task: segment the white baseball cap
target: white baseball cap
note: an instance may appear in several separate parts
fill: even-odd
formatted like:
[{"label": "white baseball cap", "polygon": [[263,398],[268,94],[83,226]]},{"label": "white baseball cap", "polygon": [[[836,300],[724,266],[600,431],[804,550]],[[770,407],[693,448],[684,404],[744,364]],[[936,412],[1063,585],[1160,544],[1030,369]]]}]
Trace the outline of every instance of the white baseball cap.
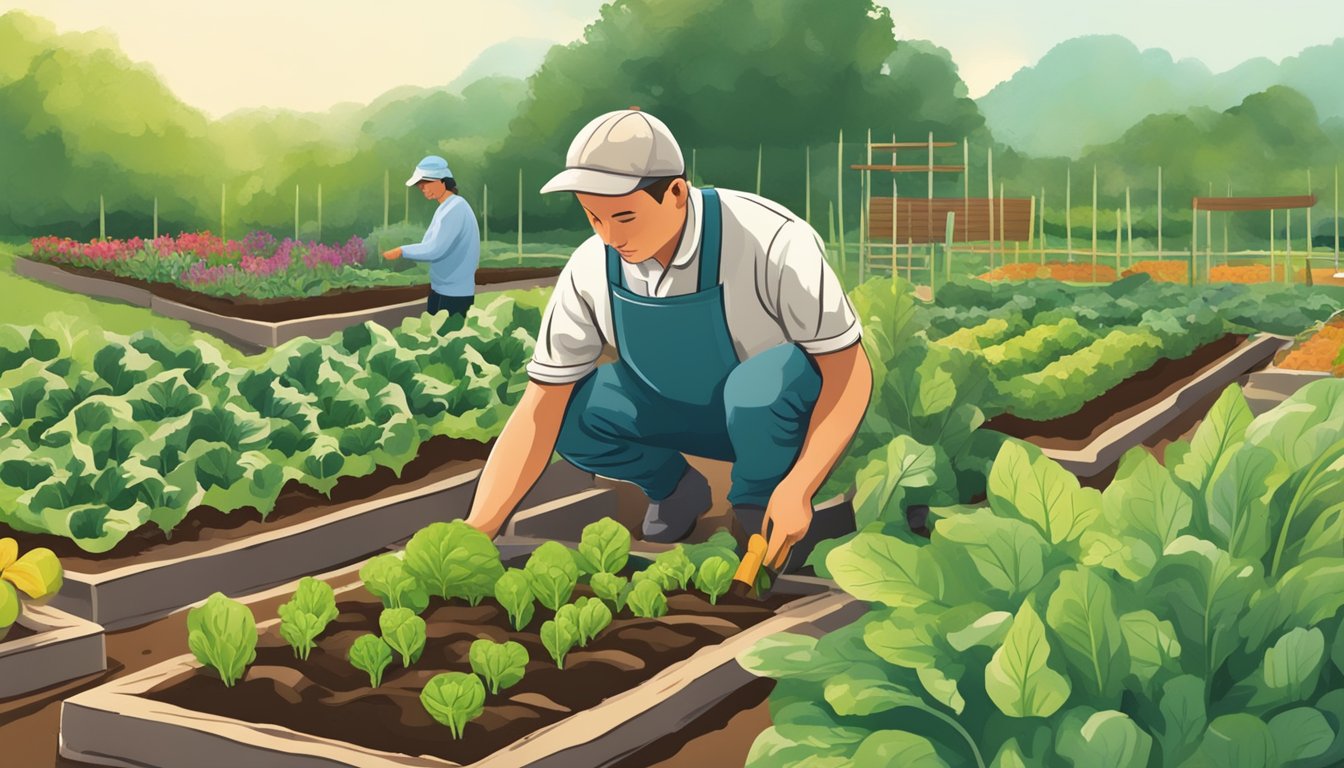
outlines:
[{"label": "white baseball cap", "polygon": [[661,120],[636,108],[606,113],[589,122],[576,136],[568,150],[565,170],[555,176],[542,187],[541,193],[569,191],[612,196],[624,195],[639,189],[646,180],[685,174],[685,165],[682,153],[670,130]]},{"label": "white baseball cap", "polygon": [[406,183],[407,188],[413,186],[421,180],[436,180],[452,178],[453,175],[445,159],[436,155],[430,155],[422,159],[417,166],[413,174]]}]

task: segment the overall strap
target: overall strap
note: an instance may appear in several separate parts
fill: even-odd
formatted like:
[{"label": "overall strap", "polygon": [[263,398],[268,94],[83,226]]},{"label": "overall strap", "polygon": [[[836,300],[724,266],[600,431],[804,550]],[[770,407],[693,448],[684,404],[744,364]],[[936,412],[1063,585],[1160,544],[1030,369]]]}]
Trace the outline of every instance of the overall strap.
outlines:
[{"label": "overall strap", "polygon": [[702,220],[702,234],[700,247],[699,282],[698,290],[705,291],[719,283],[720,275],[721,225],[721,204],[717,190],[705,189],[701,191],[704,208]]},{"label": "overall strap", "polygon": [[607,278],[610,285],[626,288],[623,271],[621,267],[621,259],[617,250],[609,245],[605,246],[606,254],[606,266]]}]

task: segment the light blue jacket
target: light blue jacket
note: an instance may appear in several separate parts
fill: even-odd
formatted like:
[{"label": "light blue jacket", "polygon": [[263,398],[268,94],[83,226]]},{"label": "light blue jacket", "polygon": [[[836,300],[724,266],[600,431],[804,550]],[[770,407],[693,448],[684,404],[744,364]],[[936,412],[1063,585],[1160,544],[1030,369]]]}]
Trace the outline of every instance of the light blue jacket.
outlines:
[{"label": "light blue jacket", "polygon": [[460,195],[455,194],[439,205],[421,243],[402,246],[402,257],[412,260],[429,263],[430,283],[434,292],[445,296],[462,297],[475,295],[475,273],[478,267],[480,252],[480,234],[474,213],[469,205]]}]

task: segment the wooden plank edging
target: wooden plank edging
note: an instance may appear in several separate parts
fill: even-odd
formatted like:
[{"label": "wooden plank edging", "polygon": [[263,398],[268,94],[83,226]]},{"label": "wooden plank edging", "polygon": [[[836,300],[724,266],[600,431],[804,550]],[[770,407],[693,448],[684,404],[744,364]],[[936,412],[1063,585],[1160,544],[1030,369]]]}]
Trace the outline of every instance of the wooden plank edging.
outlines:
[{"label": "wooden plank edging", "polygon": [[106,667],[104,629],[93,623],[51,607],[30,605],[23,608],[17,623],[37,633],[27,637],[7,642],[0,642],[0,699],[18,696],[79,677],[103,671]]}]

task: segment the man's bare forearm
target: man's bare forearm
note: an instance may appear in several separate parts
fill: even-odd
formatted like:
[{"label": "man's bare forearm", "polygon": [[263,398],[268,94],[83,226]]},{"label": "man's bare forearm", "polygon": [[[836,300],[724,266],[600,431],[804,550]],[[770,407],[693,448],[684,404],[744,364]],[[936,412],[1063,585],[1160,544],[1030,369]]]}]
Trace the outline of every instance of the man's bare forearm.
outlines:
[{"label": "man's bare forearm", "polygon": [[822,384],[799,457],[781,485],[809,499],[817,492],[850,443],[866,411],[872,389],[871,368],[862,344],[857,343],[842,350],[814,357],[821,375]]},{"label": "man's bare forearm", "polygon": [[529,383],[516,409],[510,417],[493,448],[480,477],[467,523],[493,537],[544,471],[554,450],[564,416],[574,385],[544,385]]}]

